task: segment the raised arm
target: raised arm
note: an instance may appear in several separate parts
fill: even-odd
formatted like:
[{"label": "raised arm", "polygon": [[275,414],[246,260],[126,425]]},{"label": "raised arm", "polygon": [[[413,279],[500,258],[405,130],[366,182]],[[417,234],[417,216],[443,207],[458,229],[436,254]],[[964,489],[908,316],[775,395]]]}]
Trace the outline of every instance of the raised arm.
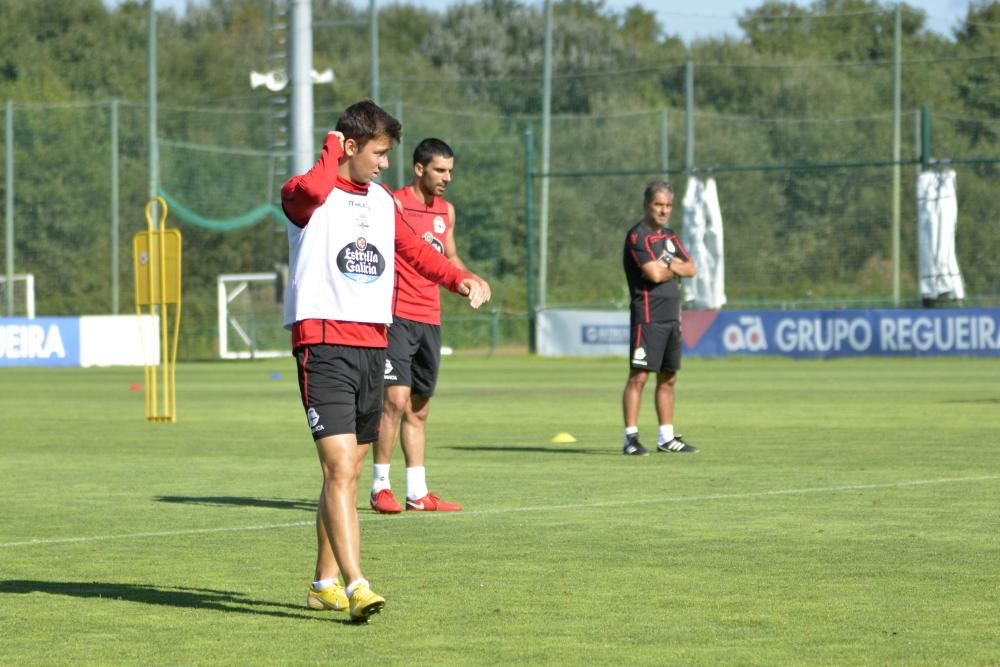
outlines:
[{"label": "raised arm", "polygon": [[339,132],[328,132],[319,160],[304,174],[292,177],[283,186],[281,190],[282,207],[289,220],[298,227],[305,227],[315,210],[322,205],[332,190],[337,179],[339,158],[343,155],[343,135]]}]

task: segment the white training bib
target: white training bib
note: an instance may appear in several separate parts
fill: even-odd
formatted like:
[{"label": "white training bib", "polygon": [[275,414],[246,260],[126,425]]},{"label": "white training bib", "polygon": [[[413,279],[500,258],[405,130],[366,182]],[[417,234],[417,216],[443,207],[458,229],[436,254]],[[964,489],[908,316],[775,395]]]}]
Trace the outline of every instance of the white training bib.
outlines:
[{"label": "white training bib", "polygon": [[365,194],[356,194],[335,188],[302,229],[288,222],[289,256],[289,280],[286,293],[284,325],[288,329],[296,320],[317,319],[388,324],[392,322],[391,302],[394,279],[395,233],[395,204],[390,194],[379,185],[372,185]]}]

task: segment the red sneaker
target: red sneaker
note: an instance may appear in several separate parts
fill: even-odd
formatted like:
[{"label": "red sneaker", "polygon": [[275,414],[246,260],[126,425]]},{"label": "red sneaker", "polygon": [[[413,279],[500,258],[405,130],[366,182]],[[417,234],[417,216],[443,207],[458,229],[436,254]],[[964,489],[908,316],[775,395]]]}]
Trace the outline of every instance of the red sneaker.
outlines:
[{"label": "red sneaker", "polygon": [[433,493],[429,493],[422,498],[415,500],[406,499],[406,509],[409,511],[459,511],[463,509],[462,505],[454,503],[450,503],[442,500]]},{"label": "red sneaker", "polygon": [[383,489],[375,493],[370,496],[370,502],[372,509],[379,513],[388,514],[400,513],[402,509],[400,505],[390,489]]}]

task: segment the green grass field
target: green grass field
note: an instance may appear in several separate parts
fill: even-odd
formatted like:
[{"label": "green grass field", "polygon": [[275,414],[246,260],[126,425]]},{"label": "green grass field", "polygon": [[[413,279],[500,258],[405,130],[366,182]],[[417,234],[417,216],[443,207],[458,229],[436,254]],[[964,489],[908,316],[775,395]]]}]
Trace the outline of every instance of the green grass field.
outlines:
[{"label": "green grass field", "polygon": [[[432,489],[467,506],[463,513],[380,516],[367,509],[368,465],[362,478],[363,565],[388,606],[366,626],[347,624],[342,614],[310,612],[302,606],[315,559],[313,517],[321,475],[298,399],[292,360],[184,364],[177,371],[179,423],[150,425],[143,420],[143,395],[128,388],[142,379],[142,369],[2,369],[0,381],[0,664],[575,665],[997,665],[1000,653],[1000,361],[963,359],[873,359],[815,362],[778,359],[687,360],[678,388],[677,427],[703,451],[695,455],[621,456],[620,395],[626,372],[624,361],[461,356],[446,358],[429,425],[428,478]],[[640,422],[647,445],[656,438],[650,386]],[[398,496],[406,490],[399,449],[392,477]],[[575,435],[576,444],[551,444],[562,430]]]}]

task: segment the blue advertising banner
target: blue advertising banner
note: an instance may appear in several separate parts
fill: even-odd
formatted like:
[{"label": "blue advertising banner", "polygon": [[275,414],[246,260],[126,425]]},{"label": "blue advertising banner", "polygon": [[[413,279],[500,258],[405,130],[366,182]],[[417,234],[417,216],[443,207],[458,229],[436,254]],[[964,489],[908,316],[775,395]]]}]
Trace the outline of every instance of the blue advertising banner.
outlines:
[{"label": "blue advertising banner", "polygon": [[[766,311],[684,311],[682,317],[682,336],[685,355],[709,357],[732,355],[777,355],[798,358],[828,358],[871,355],[892,356],[1000,356],[1000,308],[970,308],[960,309]],[[538,313],[538,352],[544,356],[580,355],[588,356],[629,354],[629,313],[621,311],[590,311],[547,309]]]},{"label": "blue advertising banner", "polygon": [[696,356],[712,357],[734,354],[787,356],[797,358],[827,358],[870,355],[899,356],[1000,356],[1000,309],[977,309],[778,311],[693,311],[684,313],[682,328],[686,352]]},{"label": "blue advertising banner", "polygon": [[0,367],[27,366],[80,366],[80,319],[76,317],[30,319],[22,318],[0,318]]}]

